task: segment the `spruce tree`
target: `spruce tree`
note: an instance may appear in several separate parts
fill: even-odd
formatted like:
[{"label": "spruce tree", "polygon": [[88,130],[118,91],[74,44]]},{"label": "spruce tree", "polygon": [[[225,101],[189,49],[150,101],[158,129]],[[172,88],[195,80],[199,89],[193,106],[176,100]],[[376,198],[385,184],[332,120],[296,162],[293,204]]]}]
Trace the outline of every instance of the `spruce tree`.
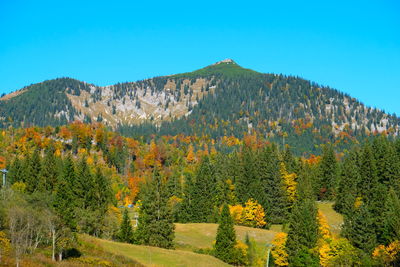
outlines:
[{"label": "spruce tree", "polygon": [[376,236],[376,232],[374,228],[374,221],[372,216],[366,204],[361,204],[353,213],[345,216],[344,217],[343,235],[350,240],[353,245],[358,248],[369,254],[376,247],[377,243]]},{"label": "spruce tree", "polygon": [[89,208],[99,210],[103,215],[107,212],[108,206],[112,201],[113,199],[112,190],[109,179],[103,175],[100,169],[101,168],[96,168],[96,172],[94,176],[94,182],[93,186],[94,186],[93,190],[90,190],[91,194],[87,197],[88,201]]},{"label": "spruce tree", "polygon": [[27,187],[26,188],[27,192],[31,193],[38,189],[41,167],[41,161],[40,157],[39,152],[38,150],[35,150],[33,154],[30,156],[26,156],[26,157],[23,164],[23,170],[24,183],[25,181]]},{"label": "spruce tree", "polygon": [[225,262],[229,263],[233,263],[235,260],[235,254],[236,236],[233,219],[231,217],[228,206],[225,204],[222,209],[219,221],[219,225],[217,230],[216,241],[214,247],[213,254],[218,258]]},{"label": "spruce tree", "polygon": [[93,199],[94,191],[96,190],[96,186],[94,183],[94,179],[92,174],[90,170],[85,157],[83,157],[78,163],[76,167],[76,172],[74,184],[74,192],[76,200],[76,206],[80,208],[84,209],[88,208],[91,204],[91,202],[96,201]]},{"label": "spruce tree", "polygon": [[135,234],[137,243],[165,248],[173,248],[174,230],[172,212],[168,204],[168,191],[165,184],[157,168],[154,169],[152,178],[141,186],[140,197],[142,204],[140,210],[137,230]]},{"label": "spruce tree", "polygon": [[366,143],[363,148],[361,158],[361,162],[360,172],[361,178],[358,185],[357,185],[362,195],[363,201],[367,203],[372,195],[374,190],[377,186],[378,182],[377,172],[375,159],[373,154],[372,149],[369,143]]},{"label": "spruce tree", "polygon": [[324,147],[322,158],[319,167],[319,184],[320,190],[319,195],[319,199],[324,200],[330,200],[334,197],[336,189],[338,177],[338,165],[333,148],[330,144]]},{"label": "spruce tree", "polygon": [[284,182],[281,176],[279,168],[279,161],[277,152],[275,147],[269,146],[261,151],[259,155],[259,163],[257,171],[260,182],[260,187],[259,185],[260,192],[253,197],[263,206],[263,207],[271,223],[277,224],[285,222],[288,216],[288,209],[289,207],[288,198],[284,189]]},{"label": "spruce tree", "polygon": [[194,221],[193,216],[192,204],[194,185],[193,178],[191,173],[187,173],[186,175],[185,173],[185,183],[183,187],[183,199],[180,207],[180,211],[178,215],[178,221],[185,223]]},{"label": "spruce tree", "polygon": [[384,244],[388,245],[387,244],[396,240],[400,240],[400,200],[393,188],[390,188],[388,196],[385,203],[385,212],[383,218],[385,227],[383,237]]},{"label": "spruce tree", "polygon": [[[298,264],[303,261],[313,262],[316,256],[309,251],[316,246],[318,235],[317,209],[310,180],[307,173],[303,170],[300,174],[297,187],[298,197],[294,204],[290,215],[288,237],[286,245],[289,253],[289,264]],[[307,266],[305,265],[295,265],[298,266]],[[306,264],[305,262],[301,264]]]},{"label": "spruce tree", "polygon": [[213,222],[214,202],[215,196],[216,182],[213,167],[210,161],[209,157],[203,157],[202,161],[196,174],[195,180],[193,184],[193,188],[190,189],[191,193],[190,210],[191,208],[191,222]]},{"label": "spruce tree", "polygon": [[7,175],[8,181],[9,184],[11,185],[17,182],[23,181],[24,170],[23,169],[23,165],[21,161],[17,156],[12,163],[9,169],[9,171]]},{"label": "spruce tree", "polygon": [[74,192],[74,188],[75,174],[74,165],[71,157],[69,155],[65,160],[63,169],[56,188],[55,194],[54,201],[53,205],[57,214],[60,218],[64,225],[67,225],[72,230],[76,230],[76,221],[74,209],[76,206],[76,198]]},{"label": "spruce tree", "polygon": [[253,198],[259,195],[260,189],[260,185],[259,178],[257,175],[257,158],[254,152],[248,146],[243,146],[242,155],[241,153],[240,170],[236,182],[236,188],[238,200],[242,203],[245,203],[248,199]]},{"label": "spruce tree", "polygon": [[42,191],[53,191],[57,183],[59,174],[59,170],[57,164],[56,159],[54,155],[54,148],[55,147],[51,146],[45,151],[45,157],[43,158],[43,162],[41,170],[39,175],[40,179],[39,188]]},{"label": "spruce tree", "polygon": [[340,180],[336,197],[335,205],[334,206],[335,210],[343,214],[348,214],[352,213],[357,195],[358,190],[357,189],[357,185],[360,180],[360,175],[357,163],[357,154],[353,152],[345,158],[341,170]]},{"label": "spruce tree", "polygon": [[118,234],[118,240],[122,242],[131,243],[132,243],[133,239],[133,230],[130,218],[127,209],[124,210],[124,211],[122,220]]}]

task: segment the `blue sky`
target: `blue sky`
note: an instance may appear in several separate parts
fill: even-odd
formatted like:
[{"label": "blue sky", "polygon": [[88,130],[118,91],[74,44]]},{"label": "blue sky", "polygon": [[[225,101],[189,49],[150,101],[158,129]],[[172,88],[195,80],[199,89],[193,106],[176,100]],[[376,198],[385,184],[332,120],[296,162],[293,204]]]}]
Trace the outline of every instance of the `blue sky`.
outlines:
[{"label": "blue sky", "polygon": [[42,1],[0,0],[0,93],[8,93],[29,84],[58,77],[71,77],[100,85],[105,85],[194,70],[226,58],[231,58],[244,67],[267,73],[279,73],[295,75],[336,88],[358,98],[366,104],[400,114],[400,81],[400,4],[398,0],[296,1],[175,1],[92,1],[88,0]]}]

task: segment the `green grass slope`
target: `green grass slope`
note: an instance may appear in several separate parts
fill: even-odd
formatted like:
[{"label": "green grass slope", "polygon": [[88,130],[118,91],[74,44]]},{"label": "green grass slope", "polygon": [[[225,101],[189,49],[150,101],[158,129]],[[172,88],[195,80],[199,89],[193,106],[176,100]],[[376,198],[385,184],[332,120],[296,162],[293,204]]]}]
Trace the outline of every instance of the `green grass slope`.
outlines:
[{"label": "green grass slope", "polygon": [[87,236],[84,236],[85,240],[95,244],[107,251],[114,254],[123,256],[134,260],[146,266],[167,266],[171,267],[176,266],[178,267],[189,266],[197,267],[196,266],[208,267],[221,266],[231,266],[211,256],[194,253],[194,252],[178,250],[170,250],[154,247],[133,245],[129,244],[110,241]]},{"label": "green grass slope", "polygon": [[[190,223],[186,224],[176,224],[175,239],[178,248],[211,248],[215,239],[216,234],[218,226],[218,224],[202,223]],[[277,232],[272,230],[267,230],[248,227],[242,226],[235,226],[235,228],[238,240],[244,241],[245,239],[246,233],[256,242],[257,246],[264,247],[266,244],[271,242]]]}]

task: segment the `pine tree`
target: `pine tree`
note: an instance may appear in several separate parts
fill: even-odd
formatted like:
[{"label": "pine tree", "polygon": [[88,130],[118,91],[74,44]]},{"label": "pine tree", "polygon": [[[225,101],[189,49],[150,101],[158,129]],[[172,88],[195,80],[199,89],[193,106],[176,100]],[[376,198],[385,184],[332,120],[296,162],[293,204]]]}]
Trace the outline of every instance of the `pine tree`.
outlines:
[{"label": "pine tree", "polygon": [[215,196],[216,182],[213,167],[208,157],[203,157],[195,178],[192,189],[190,189],[191,193],[191,201],[190,207],[191,211],[191,218],[192,222],[213,222],[214,202]]},{"label": "pine tree", "polygon": [[363,148],[361,159],[361,163],[360,172],[361,178],[359,183],[357,186],[362,194],[363,201],[368,203],[369,198],[372,194],[378,183],[376,164],[375,160],[370,144],[366,143]]},{"label": "pine tree", "polygon": [[8,181],[9,184],[11,185],[17,182],[23,181],[23,176],[24,172],[23,168],[23,164],[19,158],[17,156],[12,163],[9,169],[9,171],[7,175]]},{"label": "pine tree", "polygon": [[240,163],[240,172],[238,175],[236,182],[236,188],[238,200],[242,203],[244,203],[249,199],[258,196],[261,190],[260,185],[259,177],[257,175],[257,158],[255,154],[250,147],[243,146]]},{"label": "pine tree", "polygon": [[122,242],[131,243],[132,243],[133,239],[133,230],[130,218],[129,217],[128,211],[129,210],[125,209],[123,215],[122,221],[120,227],[120,229],[118,235],[118,240]]},{"label": "pine tree", "polygon": [[168,193],[165,182],[163,180],[157,168],[153,172],[152,179],[141,187],[140,198],[142,200],[142,204],[139,215],[137,232],[135,234],[137,243],[165,248],[173,248],[174,230],[172,212],[168,204]]},{"label": "pine tree", "polygon": [[373,249],[377,245],[376,234],[374,227],[374,221],[372,216],[368,208],[365,204],[360,205],[353,213],[344,217],[343,235],[350,240],[351,243],[356,247],[363,250],[367,253],[371,253]]},{"label": "pine tree", "polygon": [[61,219],[62,222],[66,225],[72,230],[76,230],[76,221],[74,209],[76,206],[76,198],[74,194],[74,188],[75,174],[74,165],[71,157],[69,155],[65,160],[63,169],[56,188],[54,200],[53,204],[55,208],[57,214]]},{"label": "pine tree", "polygon": [[42,191],[53,191],[56,185],[58,180],[59,172],[55,156],[54,155],[54,148],[55,147],[51,146],[46,150],[41,170],[39,175],[40,179],[39,188]]},{"label": "pine tree", "polygon": [[236,236],[233,219],[231,217],[228,206],[225,204],[222,209],[219,221],[219,225],[217,230],[216,241],[214,247],[214,255],[218,258],[227,263],[231,263],[235,261],[235,254]]},{"label": "pine tree", "polygon": [[31,193],[38,189],[39,181],[39,176],[41,169],[41,162],[39,152],[38,150],[35,150],[32,156],[27,156],[24,161],[23,166],[24,173],[23,171],[24,182],[25,182],[27,187],[26,190]]},{"label": "pine tree", "polygon": [[357,189],[357,185],[361,179],[357,163],[357,154],[353,152],[349,156],[345,158],[341,171],[340,180],[337,194],[334,209],[343,214],[348,214],[352,213],[357,195],[358,190]]},{"label": "pine tree", "polygon": [[330,200],[334,197],[336,189],[338,177],[338,166],[334,151],[332,146],[330,145],[324,147],[322,158],[319,167],[319,188],[320,186],[319,198],[322,200]]},{"label": "pine tree", "polygon": [[191,222],[194,220],[193,218],[192,201],[194,193],[193,191],[194,189],[193,178],[191,173],[187,173],[185,176],[185,183],[183,187],[183,198],[179,213],[178,218],[179,221],[184,223]]},{"label": "pine tree", "polygon": [[260,182],[260,190],[262,191],[253,197],[264,207],[270,222],[277,224],[282,223],[288,218],[288,209],[289,207],[288,198],[284,189],[284,184],[280,174],[279,165],[279,161],[276,149],[275,147],[267,147],[262,150],[259,156],[258,175]]},{"label": "pine tree", "polygon": [[383,217],[384,221],[384,225],[385,227],[383,237],[384,243],[387,244],[396,240],[400,240],[400,200],[393,188],[390,188],[388,196],[385,203],[385,212]]},{"label": "pine tree", "polygon": [[[289,263],[295,266],[308,266],[306,265],[297,265],[302,261],[313,262],[313,260],[316,256],[309,251],[316,246],[318,235],[317,209],[313,195],[312,187],[307,173],[304,169],[300,174],[298,184],[298,198],[293,207],[290,215],[288,237],[286,242],[289,255]],[[306,264],[305,262],[301,264]]]},{"label": "pine tree", "polygon": [[93,198],[94,193],[96,185],[94,183],[94,179],[88,166],[87,161],[84,156],[78,163],[76,170],[76,174],[74,184],[74,192],[76,200],[76,207],[84,209],[88,208],[94,200],[89,198]]},{"label": "pine tree", "polygon": [[96,172],[94,176],[94,182],[93,186],[94,186],[93,190],[90,190],[90,192],[93,192],[91,196],[90,194],[87,199],[89,200],[88,204],[89,208],[94,209],[101,211],[102,214],[105,214],[108,208],[108,206],[112,201],[113,197],[112,192],[112,190],[109,179],[106,178],[102,173],[100,169],[101,168],[96,168]]}]

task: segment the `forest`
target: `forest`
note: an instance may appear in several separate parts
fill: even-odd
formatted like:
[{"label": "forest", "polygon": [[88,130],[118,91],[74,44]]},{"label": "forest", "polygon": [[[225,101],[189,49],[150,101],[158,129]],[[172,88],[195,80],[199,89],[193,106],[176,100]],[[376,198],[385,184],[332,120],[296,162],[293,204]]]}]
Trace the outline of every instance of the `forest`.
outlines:
[{"label": "forest", "polygon": [[[321,144],[321,154],[305,153],[299,157],[288,144],[277,143],[256,131],[239,137],[234,136],[154,135],[149,138],[125,137],[100,123],[73,122],[67,125],[54,127],[4,128],[0,135],[0,169],[7,169],[6,182],[0,189],[0,265],[24,266],[30,257],[40,254],[51,261],[60,262],[80,255],[79,245],[86,236],[126,243],[164,248],[174,250],[177,245],[175,241],[176,224],[201,223],[217,223],[218,227],[212,248],[195,250],[196,253],[210,255],[234,266],[265,266],[267,259],[270,266],[400,266],[400,140],[384,134],[369,136],[344,148],[337,144],[328,142]],[[263,229],[279,226],[280,231],[274,235],[269,252],[257,248],[252,237],[247,236],[244,242],[236,238],[234,225]],[[332,203],[334,210],[344,217],[339,229],[332,229],[318,207],[318,203]]]}]

